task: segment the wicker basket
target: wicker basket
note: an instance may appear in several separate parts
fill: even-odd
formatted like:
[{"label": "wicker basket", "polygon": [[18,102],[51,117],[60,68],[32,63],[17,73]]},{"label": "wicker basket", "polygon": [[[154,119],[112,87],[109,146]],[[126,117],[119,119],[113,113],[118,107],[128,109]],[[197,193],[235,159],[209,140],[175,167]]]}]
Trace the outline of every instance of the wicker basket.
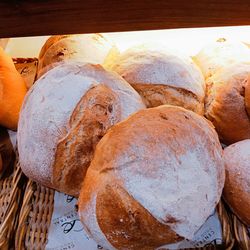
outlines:
[{"label": "wicker basket", "polygon": [[12,170],[8,169],[3,176],[0,181],[0,249],[3,250],[8,249],[12,249],[14,244],[13,244],[18,221],[18,217],[25,185],[25,179],[18,164],[18,159],[16,159],[14,163],[9,166]]},{"label": "wicker basket", "polygon": [[233,231],[236,242],[236,248],[239,249],[246,250],[250,250],[250,231],[248,231],[247,227],[232,213],[231,215],[233,227]]},{"label": "wicker basket", "polygon": [[[54,190],[44,187],[30,180],[29,179],[25,192],[22,209],[21,210],[19,220],[19,224],[16,235],[15,244],[17,250],[24,249],[44,249],[46,245],[48,236],[48,232],[53,211],[54,197]],[[223,247],[209,247],[205,249],[233,249],[232,248],[234,244],[234,240],[231,233],[229,220],[228,215],[226,211],[222,202],[220,202],[217,208],[218,215],[220,219],[222,227],[224,244]],[[196,248],[199,249],[203,249],[205,248]]]}]

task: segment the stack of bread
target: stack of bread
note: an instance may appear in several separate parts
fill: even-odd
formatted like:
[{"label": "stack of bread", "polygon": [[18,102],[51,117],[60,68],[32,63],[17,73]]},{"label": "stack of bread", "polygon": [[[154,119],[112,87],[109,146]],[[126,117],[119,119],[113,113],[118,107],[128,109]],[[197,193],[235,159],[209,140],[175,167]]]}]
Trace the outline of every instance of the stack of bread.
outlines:
[{"label": "stack of bread", "polygon": [[[246,163],[250,155],[246,155],[249,145],[248,140],[226,149],[224,155],[220,142],[230,144],[250,137],[249,109],[250,105],[250,82],[248,78],[250,71],[250,50],[241,43],[239,51],[245,56],[243,61],[235,60],[234,51],[225,58],[224,48],[205,49],[194,58],[174,53],[164,46],[141,45],[129,49],[120,55],[114,44],[98,34],[91,35],[53,36],[44,45],[39,56],[38,79],[26,96],[22,108],[18,126],[18,145],[20,164],[25,174],[32,179],[44,185],[79,198],[79,214],[86,231],[100,245],[106,249],[155,249],[163,245],[186,239],[190,240],[213,212],[221,196],[225,180],[224,162],[226,162],[226,184],[224,192],[226,199],[232,208],[247,225],[249,224],[249,168]],[[237,202],[244,202],[248,205],[239,212]],[[232,191],[236,182],[240,191]],[[223,58],[217,63],[214,57]]]}]

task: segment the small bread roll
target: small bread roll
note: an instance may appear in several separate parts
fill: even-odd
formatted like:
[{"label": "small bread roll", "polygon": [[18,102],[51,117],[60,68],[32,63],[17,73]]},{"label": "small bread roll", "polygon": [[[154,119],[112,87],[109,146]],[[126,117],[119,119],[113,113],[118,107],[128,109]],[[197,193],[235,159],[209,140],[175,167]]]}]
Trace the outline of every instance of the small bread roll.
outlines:
[{"label": "small bread roll", "polygon": [[22,108],[17,138],[18,138],[18,145],[20,166],[25,174],[32,179],[46,186],[53,188],[71,195],[78,196],[82,182],[93,155],[96,144],[111,126],[120,121],[126,118],[131,114],[140,109],[145,107],[140,97],[130,85],[117,74],[104,70],[102,66],[72,62],[67,62],[52,69],[36,82],[29,91]]},{"label": "small bread roll", "polygon": [[250,139],[238,142],[224,149],[224,157],[226,172],[226,178],[225,185],[223,193],[225,199],[232,210],[242,221],[246,226],[250,227],[250,164]]},{"label": "small bread roll", "polygon": [[16,130],[18,122],[20,109],[25,95],[27,91],[26,85],[24,80],[21,76],[17,71],[11,58],[5,53],[0,46],[0,125],[5,127],[9,129]]},{"label": "small bread roll", "polygon": [[219,71],[211,77],[207,79],[207,94],[205,104],[205,116],[212,122],[216,129],[222,142],[226,144],[231,144],[246,139],[250,139],[250,118],[249,114],[250,84],[248,78],[250,74],[250,63],[239,63],[226,67]]},{"label": "small bread roll", "polygon": [[145,45],[137,46],[129,49],[122,54],[113,64],[110,68],[119,74],[134,87],[143,98],[147,107],[155,107],[164,104],[168,104],[180,106],[193,111],[199,114],[204,114],[205,82],[202,73],[190,57],[174,54],[163,46],[157,45],[147,44]]},{"label": "small bread roll", "polygon": [[205,77],[206,78],[211,76],[217,72],[217,71],[229,66],[232,64],[240,62],[250,62],[250,50],[244,43],[238,42],[228,41],[227,39],[221,38],[203,48],[193,59],[201,69]]},{"label": "small bread roll", "polygon": [[220,198],[224,184],[224,164],[222,156],[222,149],[217,135],[210,122],[195,113],[179,107],[166,105],[139,111],[124,121],[112,127],[97,145],[94,157],[86,175],[79,199],[79,214],[82,222],[90,236],[105,249],[126,249],[133,250],[144,249],[151,250],[166,244],[175,242],[184,238],[192,239],[194,234],[212,213]]},{"label": "small bread roll", "polygon": [[46,72],[48,71],[47,67],[51,68],[54,63],[58,63],[64,61],[74,61],[85,62],[104,65],[108,67],[108,62],[106,65],[106,61],[112,61],[118,56],[119,52],[116,46],[111,42],[106,39],[103,35],[99,34],[83,34],[81,35],[59,35],[50,37],[45,43],[42,48],[39,55],[38,78]]}]

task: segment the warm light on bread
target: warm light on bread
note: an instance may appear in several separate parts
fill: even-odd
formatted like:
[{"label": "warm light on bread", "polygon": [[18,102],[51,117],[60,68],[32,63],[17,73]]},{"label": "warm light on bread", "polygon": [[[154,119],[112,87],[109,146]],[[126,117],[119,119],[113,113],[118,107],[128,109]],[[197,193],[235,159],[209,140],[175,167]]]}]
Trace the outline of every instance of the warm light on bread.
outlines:
[{"label": "warm light on bread", "polygon": [[27,91],[26,85],[24,80],[21,76],[17,71],[11,58],[5,53],[0,46],[0,125],[13,130],[17,129],[18,120],[19,118],[19,114],[23,100]]}]

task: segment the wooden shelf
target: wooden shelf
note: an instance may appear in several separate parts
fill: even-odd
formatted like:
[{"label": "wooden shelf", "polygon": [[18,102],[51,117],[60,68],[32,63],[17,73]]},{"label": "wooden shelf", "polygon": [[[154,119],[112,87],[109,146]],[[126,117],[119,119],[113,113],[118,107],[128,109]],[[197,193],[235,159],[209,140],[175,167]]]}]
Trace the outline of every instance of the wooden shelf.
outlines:
[{"label": "wooden shelf", "polygon": [[47,0],[39,0],[35,1],[27,0],[5,0],[0,2],[0,38],[9,37],[32,36],[58,34],[83,33],[103,32],[126,31],[160,29],[190,27],[228,26],[235,25],[250,25],[250,13],[249,15],[250,4],[249,0],[241,0],[237,1],[231,0],[139,0],[130,1],[126,0],[56,0],[51,1]]}]

